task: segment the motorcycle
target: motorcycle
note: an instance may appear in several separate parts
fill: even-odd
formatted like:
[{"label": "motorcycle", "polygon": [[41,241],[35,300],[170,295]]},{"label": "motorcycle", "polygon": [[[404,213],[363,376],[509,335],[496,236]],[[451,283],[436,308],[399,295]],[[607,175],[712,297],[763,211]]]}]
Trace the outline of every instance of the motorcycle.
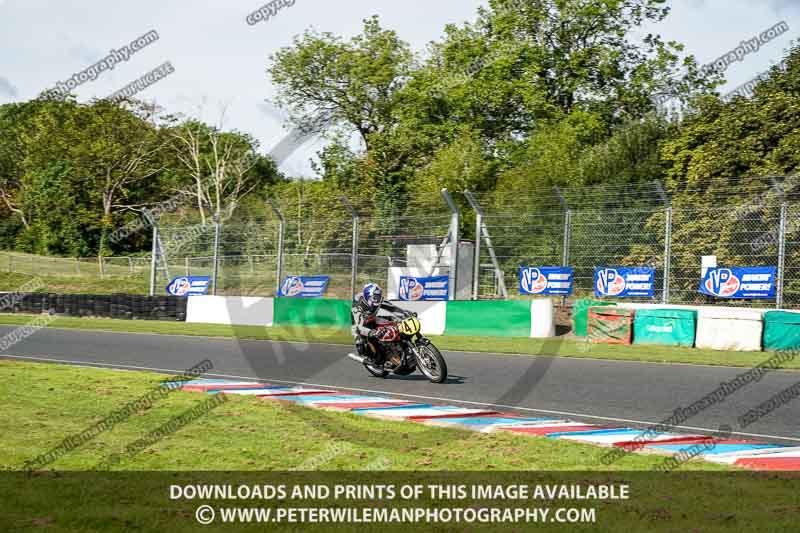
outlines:
[{"label": "motorcycle", "polygon": [[[434,346],[432,342],[421,334],[421,324],[415,313],[405,312],[402,316],[381,325],[376,331],[376,336],[384,356],[384,363],[383,368],[374,365],[369,359],[353,353],[348,354],[349,358],[363,365],[370,374],[377,377],[384,378],[391,373],[402,376],[410,375],[418,369],[433,383],[442,383],[446,380],[448,371],[446,363],[440,351]],[[368,343],[368,349],[373,349],[372,344]]]}]

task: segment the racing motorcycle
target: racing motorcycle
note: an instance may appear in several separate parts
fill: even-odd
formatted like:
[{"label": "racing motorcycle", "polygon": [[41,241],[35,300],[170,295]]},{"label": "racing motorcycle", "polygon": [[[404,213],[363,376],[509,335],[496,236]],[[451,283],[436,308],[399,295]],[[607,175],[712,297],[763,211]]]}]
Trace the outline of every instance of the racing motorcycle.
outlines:
[{"label": "racing motorcycle", "polygon": [[[432,342],[421,334],[421,324],[415,313],[404,312],[401,316],[393,316],[395,320],[384,323],[376,331],[377,339],[384,356],[384,363],[383,368],[375,366],[369,359],[353,353],[348,354],[349,358],[363,365],[369,373],[376,377],[385,378],[391,373],[403,376],[410,375],[418,369],[433,383],[443,383],[447,377],[447,365],[440,351],[434,346]],[[373,346],[368,343],[368,350]]]}]

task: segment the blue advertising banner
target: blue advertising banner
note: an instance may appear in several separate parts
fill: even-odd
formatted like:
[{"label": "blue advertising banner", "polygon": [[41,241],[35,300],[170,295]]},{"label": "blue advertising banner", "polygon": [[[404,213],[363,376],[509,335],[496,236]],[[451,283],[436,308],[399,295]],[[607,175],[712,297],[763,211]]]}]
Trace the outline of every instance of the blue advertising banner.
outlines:
[{"label": "blue advertising banner", "polygon": [[329,276],[290,276],[285,278],[281,285],[279,296],[282,297],[319,298],[323,296],[327,288],[330,278]]},{"label": "blue advertising banner", "polygon": [[701,281],[699,292],[712,297],[738,299],[774,299],[776,290],[775,282],[776,274],[776,267],[741,267],[739,268],[709,268]]},{"label": "blue advertising banner", "polygon": [[570,295],[572,292],[573,280],[573,269],[569,267],[520,267],[519,274],[519,291],[521,295]]},{"label": "blue advertising banner", "polygon": [[595,293],[596,297],[653,297],[654,291],[655,268],[647,267],[604,267],[595,269],[595,275],[594,279]]},{"label": "blue advertising banner", "polygon": [[167,294],[174,296],[193,296],[206,295],[208,291],[210,283],[210,276],[182,276],[173,279],[166,288]]},{"label": "blue advertising banner", "polygon": [[401,276],[399,284],[399,300],[411,301],[448,300],[449,288],[449,276],[421,277]]}]

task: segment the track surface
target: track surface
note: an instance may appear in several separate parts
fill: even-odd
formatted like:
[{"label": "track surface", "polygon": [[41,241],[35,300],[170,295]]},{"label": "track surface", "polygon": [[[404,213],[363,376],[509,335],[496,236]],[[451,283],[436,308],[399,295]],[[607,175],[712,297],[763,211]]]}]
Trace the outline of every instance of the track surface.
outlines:
[{"label": "track surface", "polygon": [[[419,375],[381,379],[370,377],[363,368],[345,357],[348,348],[344,346],[159,335],[125,334],[46,328],[1,354],[6,356],[75,363],[180,372],[208,357],[215,365],[209,376],[250,378],[279,383],[302,383],[350,390],[375,391],[418,400],[511,408],[528,415],[538,413],[562,416],[590,422],[620,422],[637,427],[659,422],[671,415],[676,408],[688,406],[748,369],[672,364],[659,364],[568,358],[512,356],[454,352],[444,352],[451,373],[447,384],[433,385]],[[724,424],[729,424],[737,435],[755,435],[764,440],[781,443],[800,443],[800,399],[784,406],[740,432],[736,421],[739,416],[787,387],[800,381],[800,372],[776,371],[768,374],[759,382],[753,382],[685,422],[683,428],[714,431]],[[0,326],[0,336],[10,332],[14,327]]]}]

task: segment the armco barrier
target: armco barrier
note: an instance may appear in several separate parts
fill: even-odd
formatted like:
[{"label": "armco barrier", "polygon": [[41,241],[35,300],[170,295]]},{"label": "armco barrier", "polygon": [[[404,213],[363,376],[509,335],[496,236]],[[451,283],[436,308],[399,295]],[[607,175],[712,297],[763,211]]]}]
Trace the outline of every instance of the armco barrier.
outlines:
[{"label": "armco barrier", "polygon": [[468,336],[518,337],[529,337],[531,333],[531,301],[515,301],[453,301],[447,302],[447,313],[445,335]]},{"label": "armco barrier", "polygon": [[326,299],[278,298],[274,300],[274,326],[298,326],[317,327],[350,328],[352,323],[351,314],[351,302],[346,300]]}]

